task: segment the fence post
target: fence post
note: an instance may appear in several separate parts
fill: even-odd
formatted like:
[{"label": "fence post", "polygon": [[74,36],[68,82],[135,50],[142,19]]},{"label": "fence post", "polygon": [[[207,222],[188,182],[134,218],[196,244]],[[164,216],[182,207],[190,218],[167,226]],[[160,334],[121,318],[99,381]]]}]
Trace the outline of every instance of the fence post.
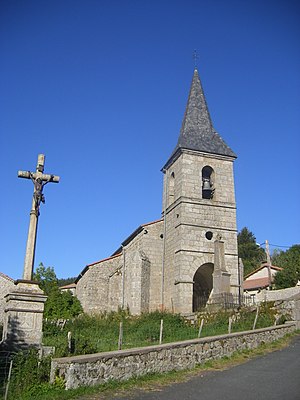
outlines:
[{"label": "fence post", "polygon": [[232,321],[232,317],[229,317],[228,332],[228,334],[231,334]]},{"label": "fence post", "polygon": [[257,305],[256,314],[255,319],[253,324],[253,328],[251,329],[255,330],[256,325],[258,317],[259,309],[259,305]]},{"label": "fence post", "polygon": [[162,344],[163,330],[163,319],[161,319],[160,328],[160,333],[159,342],[160,346]]},{"label": "fence post", "polygon": [[72,334],[70,330],[67,335],[68,345],[68,350],[70,354],[72,351]]},{"label": "fence post", "polygon": [[204,320],[202,317],[201,321],[198,333],[198,338],[202,337],[201,336],[201,334],[204,322]]},{"label": "fence post", "polygon": [[8,377],[6,387],[4,400],[7,400],[8,393],[10,381],[12,369],[13,361],[12,359],[10,362]]},{"label": "fence post", "polygon": [[118,346],[118,350],[121,350],[122,349],[123,337],[123,323],[121,320],[119,327],[119,333]]}]

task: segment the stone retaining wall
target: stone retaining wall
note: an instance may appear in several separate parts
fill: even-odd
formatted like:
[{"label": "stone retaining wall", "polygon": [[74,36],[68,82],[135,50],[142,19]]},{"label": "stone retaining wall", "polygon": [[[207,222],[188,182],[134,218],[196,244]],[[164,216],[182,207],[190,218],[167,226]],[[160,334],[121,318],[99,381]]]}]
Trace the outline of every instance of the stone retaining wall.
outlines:
[{"label": "stone retaining wall", "polygon": [[85,385],[90,386],[104,383],[110,380],[126,380],[134,376],[139,376],[151,373],[161,373],[173,370],[193,369],[196,365],[210,360],[232,355],[236,351],[256,348],[262,343],[272,342],[295,330],[296,325],[293,321],[283,325],[250,331],[235,333],[228,335],[223,335],[155,346],[87,355],[53,359],[51,367],[51,381],[53,382],[56,376],[64,377],[66,384],[66,389],[70,389]]},{"label": "stone retaining wall", "polygon": [[300,286],[296,286],[290,288],[275,290],[264,290],[257,294],[256,296],[256,300],[258,303],[272,301],[282,301],[289,300],[294,296],[300,295]]}]

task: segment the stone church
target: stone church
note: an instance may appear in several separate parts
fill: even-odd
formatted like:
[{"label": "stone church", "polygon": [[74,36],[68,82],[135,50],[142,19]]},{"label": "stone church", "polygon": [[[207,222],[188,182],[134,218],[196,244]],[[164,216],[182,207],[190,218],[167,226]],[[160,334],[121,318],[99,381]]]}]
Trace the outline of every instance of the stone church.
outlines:
[{"label": "stone church", "polygon": [[197,69],[195,68],[185,112],[177,144],[162,169],[164,176],[162,218],[156,221],[142,224],[124,241],[116,252],[107,258],[86,266],[76,280],[76,295],[81,302],[85,312],[96,313],[128,308],[132,314],[138,314],[159,309],[185,314],[198,310],[200,306],[219,296],[227,295],[232,296],[240,293],[240,277],[238,261],[237,242],[236,209],[233,170],[233,163],[236,158],[235,154],[214,129],[209,112]]}]

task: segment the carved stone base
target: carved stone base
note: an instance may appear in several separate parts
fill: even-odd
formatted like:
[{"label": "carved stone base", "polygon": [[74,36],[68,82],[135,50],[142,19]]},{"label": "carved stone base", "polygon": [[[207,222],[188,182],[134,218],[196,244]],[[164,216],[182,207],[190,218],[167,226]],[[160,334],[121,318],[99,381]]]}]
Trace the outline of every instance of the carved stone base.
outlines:
[{"label": "carved stone base", "polygon": [[4,312],[3,339],[5,346],[13,348],[25,348],[31,346],[40,347],[42,342],[42,328],[44,305],[47,298],[39,287],[37,282],[21,280],[15,281],[15,287],[10,293],[5,296],[6,300],[6,304]]}]

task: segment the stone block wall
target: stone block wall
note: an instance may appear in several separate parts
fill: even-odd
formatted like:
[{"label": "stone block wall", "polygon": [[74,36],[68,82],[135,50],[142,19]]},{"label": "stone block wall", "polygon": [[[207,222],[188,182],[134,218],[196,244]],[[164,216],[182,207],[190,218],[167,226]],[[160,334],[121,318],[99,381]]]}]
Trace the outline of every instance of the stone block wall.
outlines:
[{"label": "stone block wall", "polygon": [[264,290],[257,294],[256,296],[256,300],[259,304],[261,302],[272,301],[281,301],[288,300],[292,297],[298,295],[300,295],[300,286],[296,286],[294,287],[277,290]]},{"label": "stone block wall", "polygon": [[[165,211],[166,217],[166,243],[165,270],[166,274],[165,285],[165,305],[170,311],[175,308],[175,312],[187,313],[192,312],[193,279],[197,269],[207,262],[214,263],[214,242],[220,234],[225,247],[225,265],[230,277],[230,291],[234,294],[238,294],[238,263],[236,211],[233,170],[233,158],[213,154],[211,155],[187,150],[183,150],[179,157],[168,168],[164,176],[164,204],[168,204]],[[202,169],[206,166],[210,166],[214,170],[212,178],[215,190],[213,199],[202,199]],[[206,236],[207,231],[213,235],[210,241]]]},{"label": "stone block wall", "polygon": [[112,292],[109,292],[109,282],[110,278],[118,269],[122,268],[122,259],[121,254],[108,259],[100,261],[96,263],[87,266],[79,276],[77,282],[76,291],[76,295],[80,301],[85,312],[92,314],[94,313],[98,313],[105,310],[110,311],[108,308],[112,307],[112,310],[116,308],[108,294],[112,295]]},{"label": "stone block wall", "polygon": [[14,284],[14,280],[2,273],[0,273],[0,324],[3,324],[4,320],[4,311],[6,303],[6,300],[5,296],[14,289],[15,285]]},{"label": "stone block wall", "polygon": [[[163,245],[163,241],[161,236],[163,232],[163,221],[160,220],[153,223],[145,224],[142,230],[134,236],[128,243],[124,243],[124,247],[121,253],[93,264],[87,266],[79,276],[77,280],[76,295],[81,302],[85,312],[90,313],[98,313],[104,311],[116,311],[123,306],[129,309],[132,314],[137,314],[158,309],[160,305],[161,289],[162,251]],[[125,269],[124,266],[124,253],[125,255]]]},{"label": "stone block wall", "polygon": [[72,389],[83,385],[90,386],[104,383],[110,380],[126,380],[132,377],[144,375],[150,373],[161,373],[176,370],[190,369],[206,361],[232,355],[236,351],[256,348],[262,343],[266,343],[274,341],[295,330],[295,323],[289,323],[279,326],[250,331],[173,343],[149,347],[80,356],[53,359],[51,367],[51,381],[53,382],[56,376],[60,376],[64,378],[66,382],[66,389]]}]

